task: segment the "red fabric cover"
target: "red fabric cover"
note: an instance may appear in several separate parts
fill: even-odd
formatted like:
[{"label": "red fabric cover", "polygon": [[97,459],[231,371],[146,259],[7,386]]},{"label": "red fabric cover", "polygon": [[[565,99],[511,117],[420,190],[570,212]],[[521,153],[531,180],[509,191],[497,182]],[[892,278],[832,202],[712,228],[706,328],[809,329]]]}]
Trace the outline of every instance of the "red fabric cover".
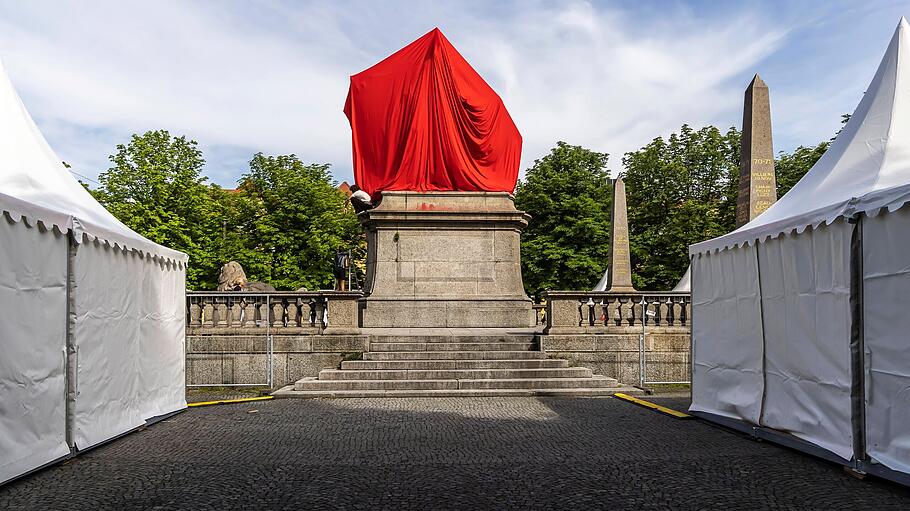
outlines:
[{"label": "red fabric cover", "polygon": [[437,28],[366,70],[353,76],[344,110],[352,126],[354,176],[357,184],[369,194],[394,190],[417,191],[502,191],[513,192],[518,175],[522,138],[499,96],[464,59]]}]

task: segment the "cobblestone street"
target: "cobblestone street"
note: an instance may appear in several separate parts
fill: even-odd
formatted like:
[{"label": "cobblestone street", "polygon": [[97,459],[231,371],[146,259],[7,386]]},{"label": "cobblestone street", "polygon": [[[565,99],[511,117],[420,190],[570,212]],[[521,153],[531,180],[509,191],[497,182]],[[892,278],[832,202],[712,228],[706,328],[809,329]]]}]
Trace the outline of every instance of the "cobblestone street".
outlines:
[{"label": "cobblestone street", "polygon": [[[485,508],[492,509],[835,509],[910,509],[910,490],[878,480],[857,481],[837,466],[767,443],[760,443],[696,420],[679,420],[615,399],[523,398],[443,398],[421,399],[279,400],[195,408],[0,489],[0,509],[314,509],[318,508],[401,509]],[[682,410],[687,400],[660,398],[653,401]]]}]

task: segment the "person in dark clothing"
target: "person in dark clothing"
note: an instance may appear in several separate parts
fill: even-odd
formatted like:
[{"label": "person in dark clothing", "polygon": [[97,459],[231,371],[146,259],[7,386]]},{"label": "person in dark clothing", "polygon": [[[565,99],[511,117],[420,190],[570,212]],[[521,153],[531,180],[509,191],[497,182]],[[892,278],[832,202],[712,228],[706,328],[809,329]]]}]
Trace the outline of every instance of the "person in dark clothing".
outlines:
[{"label": "person in dark clothing", "polygon": [[350,198],[351,203],[356,213],[366,211],[374,207],[371,197],[356,184],[350,187],[352,194]]}]

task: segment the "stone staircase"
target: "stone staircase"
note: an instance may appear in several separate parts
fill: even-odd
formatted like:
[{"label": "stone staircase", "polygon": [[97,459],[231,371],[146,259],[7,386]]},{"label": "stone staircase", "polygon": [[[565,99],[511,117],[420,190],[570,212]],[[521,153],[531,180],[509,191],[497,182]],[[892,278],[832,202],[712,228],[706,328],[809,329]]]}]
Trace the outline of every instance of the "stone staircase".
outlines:
[{"label": "stone staircase", "polygon": [[622,392],[637,393],[638,389],[622,386],[615,379],[593,374],[589,368],[569,366],[568,360],[548,358],[545,352],[540,351],[533,332],[490,332],[489,328],[475,333],[466,328],[456,332],[439,333],[429,329],[410,329],[400,333],[390,333],[388,328],[381,332],[371,334],[370,351],[363,354],[363,360],[341,362],[341,369],[324,369],[315,377],[305,378],[276,392],[278,397],[362,397],[537,396],[563,395],[574,396],[602,396]]}]

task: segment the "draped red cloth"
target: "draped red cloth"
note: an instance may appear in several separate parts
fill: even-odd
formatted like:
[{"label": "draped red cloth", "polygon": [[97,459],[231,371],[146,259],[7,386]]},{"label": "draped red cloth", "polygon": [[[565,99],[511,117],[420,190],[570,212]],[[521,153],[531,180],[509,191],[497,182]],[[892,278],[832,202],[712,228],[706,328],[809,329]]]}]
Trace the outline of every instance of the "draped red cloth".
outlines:
[{"label": "draped red cloth", "polygon": [[357,184],[370,195],[385,191],[513,191],[518,177],[522,138],[499,96],[466,61],[437,28],[366,70],[352,76],[344,111],[350,122],[352,130],[354,176]]}]

